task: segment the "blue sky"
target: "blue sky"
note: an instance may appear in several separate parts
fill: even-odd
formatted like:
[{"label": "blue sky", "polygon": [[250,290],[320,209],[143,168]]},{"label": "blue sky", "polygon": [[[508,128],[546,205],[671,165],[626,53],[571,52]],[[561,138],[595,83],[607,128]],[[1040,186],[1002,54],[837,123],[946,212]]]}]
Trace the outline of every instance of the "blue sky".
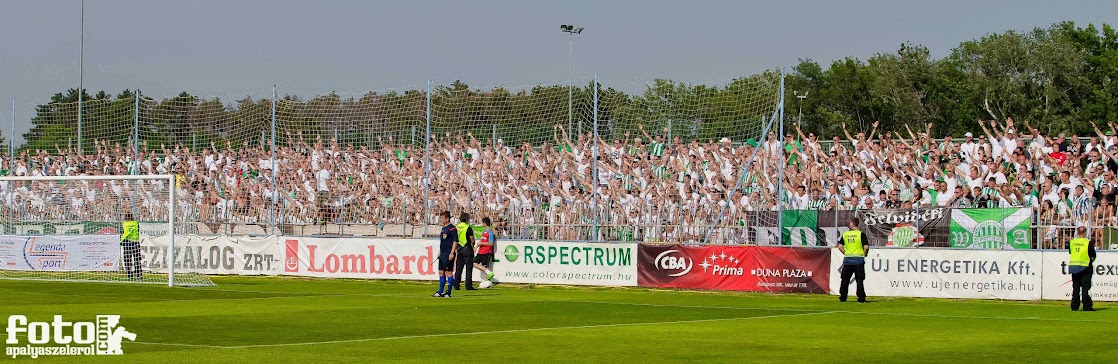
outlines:
[{"label": "blue sky", "polygon": [[[589,78],[595,71],[606,85],[628,85],[634,80],[665,78],[687,81],[724,80],[796,63],[802,57],[825,63],[850,55],[864,59],[876,53],[893,52],[905,40],[928,46],[938,58],[962,41],[1009,29],[1025,30],[1065,20],[1100,24],[1118,14],[1118,2],[1104,1],[754,1],[420,1],[236,1],[86,0],[84,82],[86,89],[115,92],[138,88],[155,97],[186,91],[198,95],[231,97],[269,94],[271,85],[278,84],[281,92],[307,96],[330,91],[357,93],[369,90],[418,87],[430,79],[443,84],[459,79],[471,85],[529,85],[564,82],[568,77],[568,41],[558,26],[567,22],[587,28],[574,42],[574,72],[577,78]],[[9,0],[0,5],[0,132],[11,136],[10,100],[17,99],[16,134],[29,130],[32,105],[47,101],[51,95],[79,85],[80,0]]]}]

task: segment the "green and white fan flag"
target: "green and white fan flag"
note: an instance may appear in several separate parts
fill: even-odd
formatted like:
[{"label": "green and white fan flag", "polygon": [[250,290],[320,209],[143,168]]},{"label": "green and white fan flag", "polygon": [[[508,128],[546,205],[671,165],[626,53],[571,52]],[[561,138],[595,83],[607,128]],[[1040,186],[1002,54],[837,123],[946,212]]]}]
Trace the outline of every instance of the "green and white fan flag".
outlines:
[{"label": "green and white fan flag", "polygon": [[988,249],[1027,249],[1031,248],[1030,228],[1031,209],[1023,208],[1012,208],[1008,209],[953,209],[950,224],[950,232],[951,246],[955,248]]}]

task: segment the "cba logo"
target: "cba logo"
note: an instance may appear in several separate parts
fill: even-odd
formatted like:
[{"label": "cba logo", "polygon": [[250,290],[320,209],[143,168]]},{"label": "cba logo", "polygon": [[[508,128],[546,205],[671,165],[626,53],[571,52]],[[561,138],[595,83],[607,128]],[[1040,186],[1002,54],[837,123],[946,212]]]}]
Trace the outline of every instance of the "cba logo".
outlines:
[{"label": "cba logo", "polygon": [[508,245],[504,250],[504,256],[508,262],[515,262],[519,258],[520,254],[517,248],[512,245]]},{"label": "cba logo", "polygon": [[[124,338],[134,342],[138,336],[120,325],[120,315],[97,315],[94,322],[75,322],[63,321],[61,315],[54,315],[53,322],[30,322],[25,315],[11,315],[8,319],[5,355],[13,357],[28,356],[35,358],[42,356],[103,355],[123,355],[122,344]],[[25,334],[27,343],[20,347],[20,333]]]},{"label": "cba logo", "polygon": [[685,275],[691,271],[693,267],[693,262],[691,258],[685,255],[679,250],[672,249],[664,251],[657,256],[654,261],[655,268],[658,270],[675,273],[668,274],[669,277],[677,277]]}]

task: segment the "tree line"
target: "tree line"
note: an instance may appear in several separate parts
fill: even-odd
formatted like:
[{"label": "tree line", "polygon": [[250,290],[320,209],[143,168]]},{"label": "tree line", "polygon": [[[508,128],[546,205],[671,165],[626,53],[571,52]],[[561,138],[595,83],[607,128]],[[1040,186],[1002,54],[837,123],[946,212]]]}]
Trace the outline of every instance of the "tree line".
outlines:
[{"label": "tree line", "polygon": [[[1091,121],[1114,121],[1118,108],[1118,34],[1110,25],[1078,27],[1072,22],[1063,22],[1025,32],[1012,30],[962,42],[943,58],[934,59],[926,47],[908,43],[902,44],[895,53],[877,54],[864,61],[851,57],[835,61],[825,68],[812,60],[802,60],[785,79],[789,92],[810,93],[802,103],[792,95],[788,95],[785,111],[808,130],[827,136],[841,134],[841,122],[851,123],[864,129],[880,119],[882,131],[902,131],[906,124],[916,130],[932,123],[934,136],[950,135],[959,136],[969,131],[978,134],[978,119],[1003,121],[1010,117],[1020,120],[1029,120],[1043,132],[1091,134]],[[795,118],[801,106],[803,111],[802,121]]]},{"label": "tree line", "polygon": [[[256,146],[271,140],[272,100],[247,97],[229,104],[218,98],[202,98],[186,93],[157,101],[127,89],[114,97],[103,92],[84,97],[82,124],[83,150],[91,152],[96,141],[130,146],[138,138],[144,150],[180,144],[196,148],[228,144]],[[778,101],[779,73],[771,71],[733,80],[718,86],[692,85],[666,80],[650,81],[643,93],[633,95],[598,84],[599,134],[608,140],[639,136],[640,126],[669,130],[684,139],[711,139],[755,133],[774,111]],[[514,92],[501,87],[485,90],[473,89],[458,80],[450,85],[434,87],[430,96],[431,130],[436,139],[468,133],[483,142],[499,139],[506,144],[554,142],[556,137],[577,139],[580,132],[587,134],[592,130],[594,111],[594,83],[574,88],[570,97],[567,85],[542,85]],[[390,142],[397,145],[423,145],[427,124],[428,101],[426,91],[408,90],[401,92],[370,92],[358,97],[344,97],[335,93],[304,99],[291,94],[277,99],[275,111],[277,145],[292,145],[295,137],[306,143],[319,137],[357,146],[376,146]],[[77,90],[70,90],[65,94],[55,94],[49,103],[37,106],[32,129],[25,135],[25,149],[50,151],[74,145],[77,131]]]},{"label": "tree line", "polygon": [[[864,61],[851,56],[823,65],[809,59],[802,60],[786,74],[785,120],[824,137],[840,135],[843,122],[865,129],[878,120],[882,131],[921,129],[930,124],[934,135],[958,135],[979,130],[977,120],[1027,119],[1044,132],[1090,133],[1092,121],[1114,121],[1118,106],[1118,34],[1110,25],[1078,27],[1070,21],[1028,31],[1006,31],[963,42],[937,60],[925,46],[903,43],[896,52],[873,55]],[[756,137],[777,106],[779,72],[769,70],[716,85],[694,84],[658,79],[645,85],[643,92],[632,94],[598,84],[599,135],[608,140],[641,137],[638,126],[655,133],[665,131],[684,140]],[[82,134],[86,151],[93,151],[93,140],[130,145],[137,133],[144,149],[180,143],[195,147],[219,144],[258,145],[269,141],[272,116],[271,100],[247,97],[228,103],[218,98],[203,98],[185,93],[158,101],[141,95],[137,111],[135,90],[126,90],[114,96],[107,93],[84,94]],[[438,138],[467,131],[479,140],[500,139],[508,145],[549,141],[573,119],[568,135],[591,132],[594,102],[593,83],[576,87],[569,99],[567,85],[541,85],[520,91],[497,87],[480,91],[458,81],[431,89],[432,132]],[[290,138],[336,137],[340,143],[375,146],[382,143],[422,145],[426,130],[427,96],[425,90],[403,90],[344,97],[335,93],[304,99],[291,94],[276,101],[277,144],[292,145]],[[32,129],[24,135],[24,149],[54,150],[54,145],[72,145],[77,131],[77,90],[71,89],[36,107]]]}]

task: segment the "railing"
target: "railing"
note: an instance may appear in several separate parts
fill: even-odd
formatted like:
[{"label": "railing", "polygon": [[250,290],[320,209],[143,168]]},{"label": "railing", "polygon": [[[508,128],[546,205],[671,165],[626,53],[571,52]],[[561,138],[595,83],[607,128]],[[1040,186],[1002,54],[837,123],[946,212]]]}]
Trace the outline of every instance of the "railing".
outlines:
[{"label": "railing", "polygon": [[[833,245],[851,218],[867,219],[880,214],[921,215],[933,209],[889,210],[789,210],[783,212],[785,218],[801,219],[800,213],[810,213],[810,225],[798,225],[786,219],[784,229],[778,228],[780,211],[730,211],[721,224],[712,227],[712,211],[684,206],[645,206],[640,207],[602,206],[597,214],[587,206],[554,206],[550,209],[529,205],[501,210],[457,208],[473,212],[473,223],[480,223],[481,217],[489,217],[501,239],[627,242],[652,242],[767,245],[782,242],[792,245]],[[178,203],[179,233],[248,235],[405,237],[412,238],[433,237],[439,229],[436,215],[424,216],[422,206],[415,206],[401,199],[398,204],[326,205],[319,207],[313,202],[304,203],[280,202],[275,205],[275,225],[269,224],[269,206],[228,203],[199,207],[186,198]],[[91,202],[76,206],[47,199],[40,201],[20,201],[0,207],[0,214],[8,218],[1,232],[9,234],[80,234],[99,233],[104,228],[115,229],[121,219],[118,206],[129,201],[100,195]],[[1118,250],[1118,230],[1113,220],[1095,216],[1101,209],[1078,213],[1073,209],[1062,213],[1028,208],[1027,224],[1030,236],[1013,247],[1020,249],[1065,249],[1077,226],[1087,226],[1099,249]],[[938,208],[939,225],[932,227],[921,221],[912,221],[913,233],[924,237],[924,247],[952,247],[957,236],[955,227],[948,229],[942,219],[954,219],[951,208]],[[140,221],[166,221],[166,209],[158,202],[143,200],[137,204]],[[985,209],[989,220],[1001,224],[1002,232],[1021,228],[1006,221],[1011,214],[1021,221],[1021,208],[1008,209]],[[882,246],[883,234],[893,235],[892,231],[879,232],[871,243]],[[452,206],[432,206],[430,212],[456,208]],[[999,249],[982,245],[967,245],[983,249]],[[969,237],[979,241],[979,233],[972,233]],[[789,229],[798,229],[794,235]]]},{"label": "railing", "polygon": [[[710,226],[694,225],[598,225],[596,231],[593,225],[571,224],[498,224],[494,227],[500,239],[525,240],[634,242],[701,244]],[[326,223],[315,224],[287,223],[277,227],[276,234],[286,236],[339,236],[407,238],[434,238],[440,228],[436,225],[428,225],[426,235],[422,225]],[[31,235],[62,235],[106,233],[109,227],[115,234],[119,221],[38,220],[0,226],[0,231],[6,234]],[[179,234],[224,235],[269,235],[267,223],[183,222],[175,229]],[[767,240],[756,238],[775,226],[717,226],[709,242],[714,245],[763,245],[776,244],[775,236]],[[1076,226],[1044,225],[1031,225],[1031,249],[1067,249],[1068,243],[1075,235]],[[1118,250],[1118,227],[1090,227],[1088,237],[1095,241],[1098,250]],[[816,240],[815,246],[833,245],[836,240],[821,236]],[[936,247],[929,243],[926,247]],[[141,223],[142,230],[147,226]]]},{"label": "railing", "polygon": [[[1051,249],[1066,250],[1071,239],[1075,237],[1076,226],[1044,225],[1046,226],[1033,226],[1036,243],[1033,248],[1040,249]],[[1097,226],[1089,228],[1088,238],[1096,243],[1096,249],[1103,250],[1118,250],[1118,227],[1108,226]]]}]

